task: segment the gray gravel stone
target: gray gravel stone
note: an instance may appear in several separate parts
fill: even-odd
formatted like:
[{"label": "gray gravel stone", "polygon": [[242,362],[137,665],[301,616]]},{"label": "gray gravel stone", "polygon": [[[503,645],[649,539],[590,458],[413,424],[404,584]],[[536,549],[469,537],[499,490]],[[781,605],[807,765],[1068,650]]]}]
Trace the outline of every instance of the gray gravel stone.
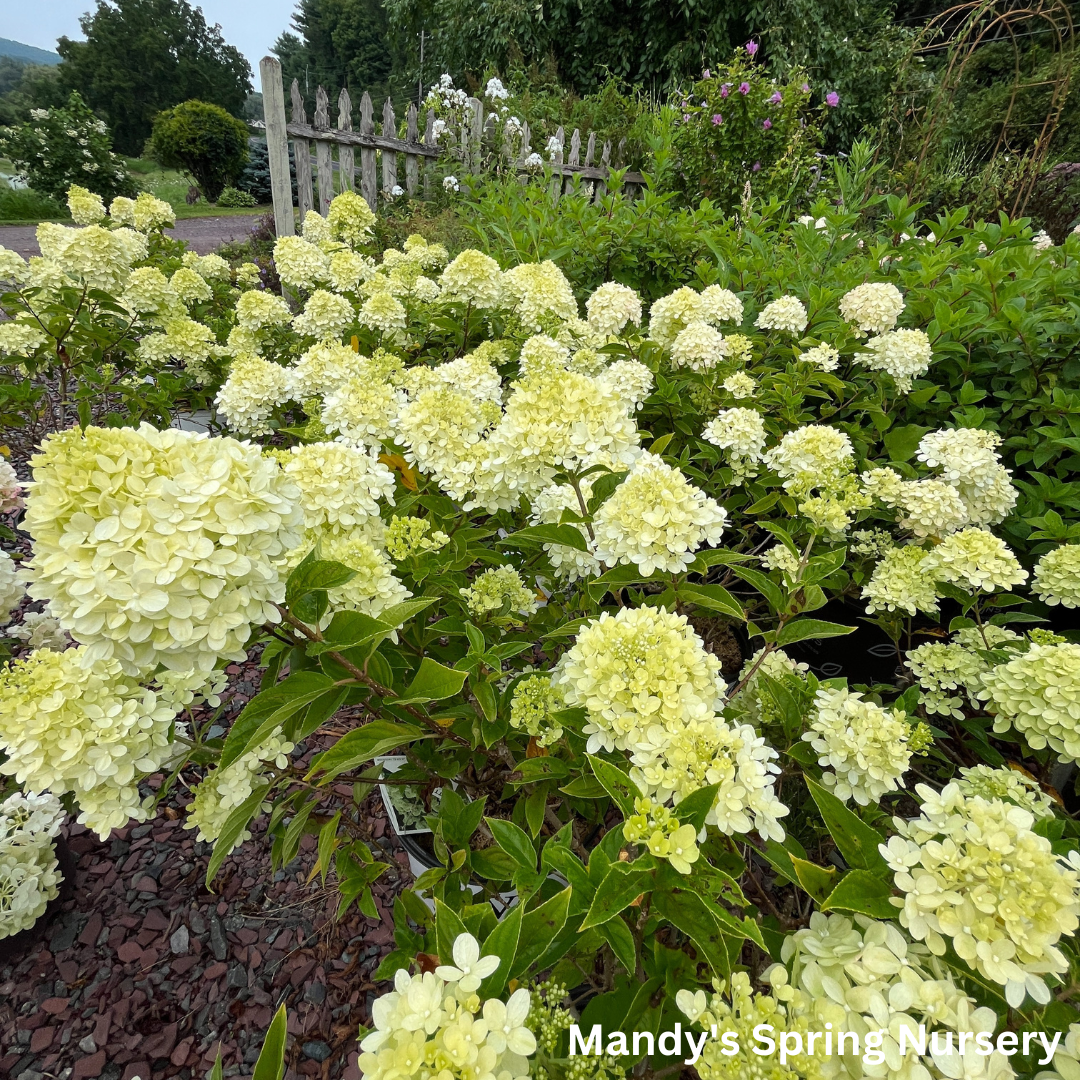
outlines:
[{"label": "gray gravel stone", "polygon": [[85,918],[74,912],[65,912],[59,916],[51,931],[49,942],[50,949],[54,954],[69,949],[73,945]]},{"label": "gray gravel stone", "polygon": [[224,929],[216,913],[211,913],[210,918],[210,941],[212,951],[217,961],[224,961],[228,955],[228,945]]},{"label": "gray gravel stone", "polygon": [[78,1042],[78,1048],[88,1054],[95,1054],[98,1048],[92,1034],[86,1036]]},{"label": "gray gravel stone", "polygon": [[186,955],[189,949],[190,939],[188,928],[182,924],[173,932],[169,939],[171,952],[175,955],[180,956]]},{"label": "gray gravel stone", "polygon": [[332,1054],[332,1050],[328,1043],[318,1040],[312,1040],[304,1044],[302,1048],[303,1055],[308,1058],[317,1062],[322,1062],[327,1060]]},{"label": "gray gravel stone", "polygon": [[325,1001],[326,995],[326,988],[324,984],[315,980],[307,986],[304,995],[304,1000],[315,1005],[320,1005]]}]

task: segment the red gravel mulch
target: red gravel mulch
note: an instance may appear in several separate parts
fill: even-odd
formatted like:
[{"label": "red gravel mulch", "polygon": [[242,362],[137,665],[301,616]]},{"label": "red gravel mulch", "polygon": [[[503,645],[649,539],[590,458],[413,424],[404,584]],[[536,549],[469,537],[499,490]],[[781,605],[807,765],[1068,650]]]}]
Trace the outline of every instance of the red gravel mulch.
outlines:
[{"label": "red gravel mulch", "polygon": [[[40,943],[0,969],[0,1077],[16,1080],[133,1080],[204,1080],[220,1047],[226,1076],[250,1076],[266,1030],[279,1003],[288,1006],[290,1041],[285,1077],[357,1080],[357,1025],[370,1023],[370,1006],[378,991],[371,975],[392,946],[392,898],[409,879],[405,852],[395,853],[397,865],[372,887],[382,921],[367,919],[353,906],[340,922],[333,921],[339,898],[331,878],[326,889],[307,879],[316,860],[314,836],[304,837],[297,857],[281,871],[271,872],[270,845],[256,822],[254,836],[227,859],[210,892],[203,885],[211,847],[183,828],[190,793],[181,786],[174,790],[157,820],[116,830],[105,843],[79,825],[65,827],[69,847],[79,861],[75,894],[49,922]],[[256,665],[229,668],[234,677],[233,716],[257,687]],[[375,795],[362,808],[373,839],[390,833]]]}]

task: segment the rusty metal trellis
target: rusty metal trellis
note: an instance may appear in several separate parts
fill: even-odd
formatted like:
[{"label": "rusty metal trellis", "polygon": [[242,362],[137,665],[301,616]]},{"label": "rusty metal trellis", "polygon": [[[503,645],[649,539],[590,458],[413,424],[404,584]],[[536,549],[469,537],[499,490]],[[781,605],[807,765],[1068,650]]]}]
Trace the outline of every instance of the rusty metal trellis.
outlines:
[{"label": "rusty metal trellis", "polygon": [[[1066,0],[972,0],[952,7],[931,20],[917,38],[898,75],[898,89],[888,127],[896,134],[894,168],[904,160],[915,162],[910,188],[917,192],[931,162],[954,99],[973,60],[981,49],[995,43],[1006,43],[1012,47],[1013,75],[1007,104],[991,161],[1004,152],[1026,158],[1009,213],[1013,216],[1022,214],[1044,165],[1069,92],[1075,27]],[[1038,134],[1027,150],[1017,139],[1018,128],[1012,117],[1020,92],[1040,86],[1050,87],[1049,101]],[[1041,36],[1050,47],[1050,77],[1027,76],[1024,71],[1025,49],[1023,39]],[[945,65],[931,77],[920,76],[925,59],[946,50]]]}]

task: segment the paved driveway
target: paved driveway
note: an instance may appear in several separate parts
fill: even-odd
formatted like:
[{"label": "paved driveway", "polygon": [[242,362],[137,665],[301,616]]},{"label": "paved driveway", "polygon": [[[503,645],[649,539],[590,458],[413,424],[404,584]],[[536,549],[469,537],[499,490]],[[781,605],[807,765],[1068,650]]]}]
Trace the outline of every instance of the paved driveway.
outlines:
[{"label": "paved driveway", "polygon": [[[170,232],[173,236],[186,241],[198,254],[209,254],[225,243],[245,239],[252,228],[260,219],[259,215],[239,215],[231,216],[181,219]],[[24,257],[40,254],[35,237],[36,225],[17,226],[0,226],[0,245],[17,252]]]}]

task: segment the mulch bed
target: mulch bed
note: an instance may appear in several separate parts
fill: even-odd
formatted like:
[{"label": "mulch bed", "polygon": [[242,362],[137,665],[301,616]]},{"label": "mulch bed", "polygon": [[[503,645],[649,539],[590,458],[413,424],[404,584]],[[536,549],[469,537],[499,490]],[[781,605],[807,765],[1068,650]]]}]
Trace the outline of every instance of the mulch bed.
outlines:
[{"label": "mulch bed", "polygon": [[[370,1006],[378,991],[371,975],[392,947],[393,896],[410,880],[405,852],[394,849],[396,865],[372,888],[382,920],[367,919],[353,906],[340,922],[333,921],[339,899],[331,877],[325,888],[307,878],[316,861],[314,836],[304,837],[297,857],[280,871],[271,870],[270,845],[256,821],[251,839],[229,856],[208,893],[204,883],[211,847],[184,828],[189,791],[179,784],[164,803],[156,820],[115,830],[105,843],[77,824],[65,826],[68,845],[79,862],[74,895],[47,924],[40,942],[12,961],[0,961],[0,1076],[26,1080],[125,1080],[204,1079],[220,1046],[226,1076],[250,1076],[267,1028],[279,1003],[288,1005],[290,1041],[285,1077],[357,1080],[357,1025],[370,1025]],[[229,668],[233,678],[227,718],[236,714],[259,684],[255,660]],[[376,843],[387,845],[390,830],[376,794],[361,806],[362,821]],[[302,761],[319,747],[299,747]]]}]

